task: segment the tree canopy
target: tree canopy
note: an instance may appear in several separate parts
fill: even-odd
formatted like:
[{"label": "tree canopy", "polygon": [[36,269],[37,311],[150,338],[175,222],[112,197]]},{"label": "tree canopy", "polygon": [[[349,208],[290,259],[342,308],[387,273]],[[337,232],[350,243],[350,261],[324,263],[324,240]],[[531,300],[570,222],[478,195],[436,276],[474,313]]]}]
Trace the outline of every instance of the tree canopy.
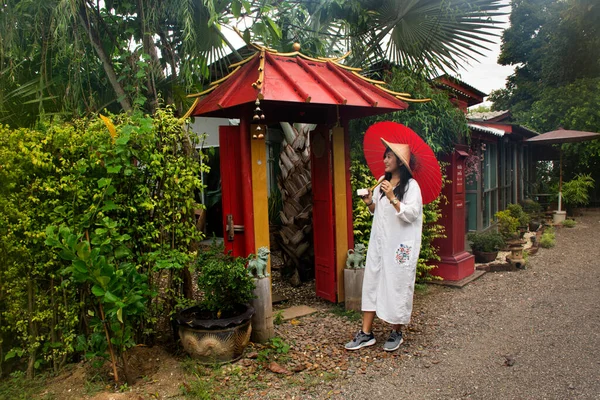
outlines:
[{"label": "tree canopy", "polygon": [[[504,32],[502,40],[502,49],[498,62],[504,65],[515,65],[515,72],[507,80],[506,88],[492,93],[493,109],[497,110],[510,109],[517,122],[524,124],[541,133],[560,128],[587,131],[600,132],[600,34],[600,4],[595,0],[512,0],[511,27]],[[571,179],[578,173],[593,173],[596,180],[600,178],[600,140],[589,142],[563,145],[565,179]]]},{"label": "tree canopy", "polygon": [[0,6],[0,121],[15,126],[31,126],[40,116],[62,114],[70,118],[107,109],[114,112],[128,111],[136,107],[152,112],[160,101],[175,103],[180,110],[186,108],[186,94],[202,88],[214,74],[223,75],[229,62],[242,58],[229,40],[234,27],[239,29],[244,39],[288,52],[295,41],[301,42],[304,53],[320,56],[340,55],[351,49],[353,55],[345,62],[362,66],[384,59],[412,68],[451,71],[483,51],[494,29],[494,17],[502,14],[500,0],[417,0],[413,1],[331,0],[310,1],[290,0],[197,0],[108,0],[101,2],[86,0],[4,0]]},{"label": "tree canopy", "polygon": [[511,109],[515,115],[529,110],[534,103],[544,96],[546,90],[571,84],[580,79],[600,78],[600,5],[595,0],[512,0],[511,27],[503,32],[501,51],[498,61],[500,65],[515,65],[515,71],[507,80],[506,88],[495,92],[490,97],[496,110]]}]

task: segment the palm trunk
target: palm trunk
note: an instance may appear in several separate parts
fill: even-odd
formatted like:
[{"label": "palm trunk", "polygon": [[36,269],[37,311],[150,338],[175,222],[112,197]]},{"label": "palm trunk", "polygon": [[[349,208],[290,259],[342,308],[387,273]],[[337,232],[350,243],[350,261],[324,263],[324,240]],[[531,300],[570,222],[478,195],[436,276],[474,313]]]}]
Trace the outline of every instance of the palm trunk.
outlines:
[{"label": "palm trunk", "polygon": [[281,174],[278,178],[278,185],[282,199],[282,210],[280,214],[282,226],[279,233],[281,246],[285,254],[284,261],[284,273],[290,277],[290,282],[294,285],[299,285],[302,279],[308,279],[314,273],[314,261],[311,256],[312,242],[312,194],[309,143],[309,132],[314,129],[314,125],[305,125],[293,126],[288,123],[281,123],[285,138],[282,144],[280,155],[280,162]]}]

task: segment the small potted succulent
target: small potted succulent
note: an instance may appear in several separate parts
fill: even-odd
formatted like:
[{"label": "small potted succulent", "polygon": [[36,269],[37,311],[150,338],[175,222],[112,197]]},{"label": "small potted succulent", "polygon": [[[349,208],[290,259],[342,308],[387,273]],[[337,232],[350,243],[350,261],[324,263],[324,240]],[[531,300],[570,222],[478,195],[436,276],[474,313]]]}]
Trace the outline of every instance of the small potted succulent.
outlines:
[{"label": "small potted succulent", "polygon": [[249,303],[254,297],[253,291],[255,287],[254,278],[248,272],[246,266],[249,259],[241,257],[234,257],[221,251],[213,243],[213,248],[207,252],[200,255],[197,262],[198,280],[198,288],[201,294],[201,301],[198,305],[184,309],[177,314],[175,321],[181,343],[186,352],[201,362],[210,363],[218,363],[234,361],[240,358],[249,342],[251,333],[251,319],[254,313],[254,309]]},{"label": "small potted succulent", "polygon": [[498,251],[506,245],[501,234],[493,231],[489,231],[485,232],[473,232],[468,234],[468,238],[476,263],[488,263],[494,261],[498,255]]},{"label": "small potted succulent", "polygon": [[522,204],[523,211],[527,214],[530,218],[528,225],[529,231],[535,232],[539,229],[542,224],[543,219],[542,206],[537,202],[531,199],[525,199]]}]

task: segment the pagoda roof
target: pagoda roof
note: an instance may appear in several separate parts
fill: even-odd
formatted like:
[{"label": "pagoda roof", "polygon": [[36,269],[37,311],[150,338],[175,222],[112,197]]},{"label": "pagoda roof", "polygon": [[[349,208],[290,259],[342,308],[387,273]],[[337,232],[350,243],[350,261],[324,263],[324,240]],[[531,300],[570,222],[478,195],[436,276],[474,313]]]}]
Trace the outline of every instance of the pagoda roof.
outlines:
[{"label": "pagoda roof", "polygon": [[238,63],[230,66],[233,70],[229,75],[211,83],[209,89],[188,97],[197,97],[186,116],[224,117],[231,118],[252,118],[257,100],[260,108],[259,114],[265,116],[263,123],[269,123],[282,121],[320,123],[333,123],[343,119],[352,119],[402,110],[408,107],[407,101],[422,102],[430,99],[411,99],[409,93],[397,93],[385,88],[385,82],[366,78],[359,74],[360,69],[346,66],[339,63],[344,57],[334,58],[312,58],[299,52],[281,53],[261,47],[255,54]]}]

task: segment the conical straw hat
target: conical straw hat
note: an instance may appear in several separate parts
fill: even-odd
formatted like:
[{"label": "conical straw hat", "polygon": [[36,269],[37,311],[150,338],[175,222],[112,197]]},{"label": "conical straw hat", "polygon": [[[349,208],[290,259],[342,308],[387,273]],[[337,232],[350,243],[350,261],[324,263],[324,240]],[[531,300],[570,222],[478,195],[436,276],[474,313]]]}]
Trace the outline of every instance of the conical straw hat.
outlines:
[{"label": "conical straw hat", "polygon": [[382,138],[380,138],[384,145],[395,153],[412,175],[412,171],[410,165],[410,146],[407,144],[395,143],[391,143]]}]

